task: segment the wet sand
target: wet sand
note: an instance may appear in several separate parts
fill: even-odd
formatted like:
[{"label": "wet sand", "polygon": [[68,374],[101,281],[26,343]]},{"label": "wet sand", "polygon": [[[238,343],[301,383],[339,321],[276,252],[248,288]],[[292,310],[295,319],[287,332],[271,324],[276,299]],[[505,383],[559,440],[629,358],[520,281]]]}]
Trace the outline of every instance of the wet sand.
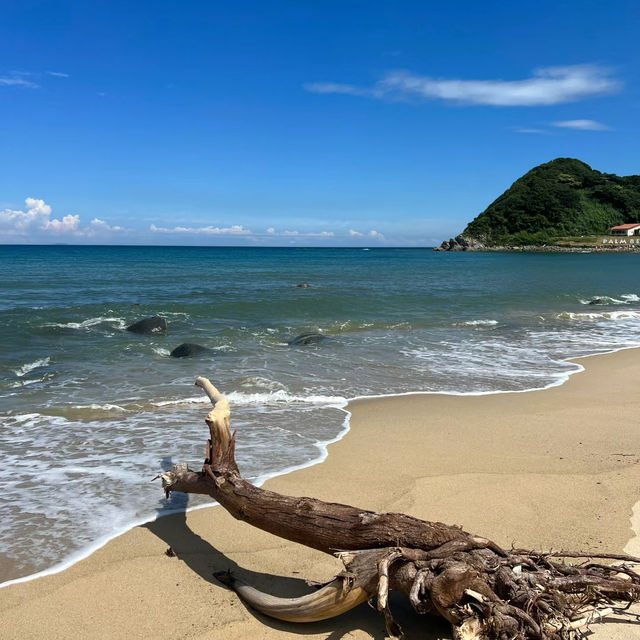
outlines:
[{"label": "wet sand", "polygon": [[[325,463],[270,480],[265,486],[274,491],[348,503],[379,511],[403,511],[421,518],[461,524],[466,530],[492,538],[500,544],[543,549],[638,553],[640,542],[631,526],[632,508],[640,499],[640,350],[630,350],[580,360],[587,371],[573,375],[565,385],[541,391],[481,396],[412,395],[352,402],[351,432],[330,447]],[[278,638],[384,638],[384,623],[377,612],[365,604],[337,619],[306,625],[282,623],[254,614],[211,576],[229,567],[263,590],[279,595],[295,596],[310,591],[304,580],[329,580],[341,565],[333,558],[274,537],[233,519],[219,507],[166,517],[129,531],[62,573],[0,589],[0,613],[3,638],[199,638],[203,639]],[[446,624],[414,615],[402,598],[392,598],[392,610],[410,638],[449,638]],[[640,624],[593,625],[593,638],[640,640]],[[640,503],[633,524],[640,530]],[[177,557],[164,554],[170,545]],[[203,421],[202,440],[207,438]]]}]

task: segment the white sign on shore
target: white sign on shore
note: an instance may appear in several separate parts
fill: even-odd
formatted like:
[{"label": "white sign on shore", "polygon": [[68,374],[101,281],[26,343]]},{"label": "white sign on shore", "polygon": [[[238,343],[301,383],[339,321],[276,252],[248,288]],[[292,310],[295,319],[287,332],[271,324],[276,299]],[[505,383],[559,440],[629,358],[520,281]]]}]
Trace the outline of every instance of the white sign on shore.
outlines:
[{"label": "white sign on shore", "polygon": [[602,238],[602,244],[627,245],[640,245],[640,237],[630,237],[626,238]]}]

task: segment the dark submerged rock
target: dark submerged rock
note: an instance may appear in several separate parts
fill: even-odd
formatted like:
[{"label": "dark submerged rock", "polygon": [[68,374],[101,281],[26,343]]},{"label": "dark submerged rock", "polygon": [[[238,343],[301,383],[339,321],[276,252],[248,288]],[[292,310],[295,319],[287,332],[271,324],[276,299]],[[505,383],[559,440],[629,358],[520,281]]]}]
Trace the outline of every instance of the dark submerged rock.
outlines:
[{"label": "dark submerged rock", "polygon": [[312,286],[308,283],[306,282],[302,282],[295,285],[299,288],[309,288]]},{"label": "dark submerged rock", "polygon": [[175,358],[179,358],[190,357],[202,354],[211,350],[206,347],[192,343],[183,343],[171,351],[170,356]]},{"label": "dark submerged rock", "polygon": [[142,319],[134,323],[127,327],[127,331],[129,331],[140,334],[152,334],[165,333],[167,330],[167,323],[165,319],[159,316],[154,316]]},{"label": "dark submerged rock", "polygon": [[316,333],[304,333],[297,336],[287,343],[291,346],[303,345],[316,344],[326,339],[326,337],[320,334]]}]

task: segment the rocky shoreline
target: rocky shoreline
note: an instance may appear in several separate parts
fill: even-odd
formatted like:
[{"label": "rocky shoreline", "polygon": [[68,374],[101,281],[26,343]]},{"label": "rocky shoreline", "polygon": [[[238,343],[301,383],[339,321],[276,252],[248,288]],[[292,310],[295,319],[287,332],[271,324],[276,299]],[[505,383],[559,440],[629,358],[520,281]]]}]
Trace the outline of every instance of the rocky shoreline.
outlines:
[{"label": "rocky shoreline", "polygon": [[518,252],[541,253],[594,253],[617,252],[630,253],[640,252],[640,243],[623,244],[609,243],[568,246],[556,245],[532,245],[512,246],[486,245],[480,240],[459,235],[443,242],[439,247],[434,247],[433,251],[450,251],[457,252],[461,251],[480,252]]}]

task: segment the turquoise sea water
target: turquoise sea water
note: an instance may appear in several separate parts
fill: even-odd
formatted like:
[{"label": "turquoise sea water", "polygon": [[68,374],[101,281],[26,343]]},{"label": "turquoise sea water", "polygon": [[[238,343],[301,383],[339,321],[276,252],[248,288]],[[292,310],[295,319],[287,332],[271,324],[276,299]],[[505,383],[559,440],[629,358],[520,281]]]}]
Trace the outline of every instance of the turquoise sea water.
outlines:
[{"label": "turquoise sea water", "polygon": [[[162,504],[160,487],[149,480],[173,462],[189,461],[197,469],[203,459],[205,400],[192,385],[198,374],[211,378],[231,399],[233,424],[239,431],[238,459],[245,475],[260,479],[294,465],[309,464],[324,455],[324,445],[344,431],[346,399],[360,396],[417,391],[472,393],[527,390],[560,383],[578,367],[565,359],[640,344],[640,255],[439,253],[413,249],[328,249],[0,246],[0,434],[2,505],[0,524],[0,582],[27,575],[69,560],[133,524],[153,517]],[[156,313],[166,318],[170,328],[165,336],[141,336],[125,331],[127,324]],[[192,359],[170,359],[169,351],[182,342],[197,342],[213,351]],[[322,332],[328,339],[319,344],[292,348],[286,342],[305,331]],[[304,280],[311,288],[295,287]]]}]

